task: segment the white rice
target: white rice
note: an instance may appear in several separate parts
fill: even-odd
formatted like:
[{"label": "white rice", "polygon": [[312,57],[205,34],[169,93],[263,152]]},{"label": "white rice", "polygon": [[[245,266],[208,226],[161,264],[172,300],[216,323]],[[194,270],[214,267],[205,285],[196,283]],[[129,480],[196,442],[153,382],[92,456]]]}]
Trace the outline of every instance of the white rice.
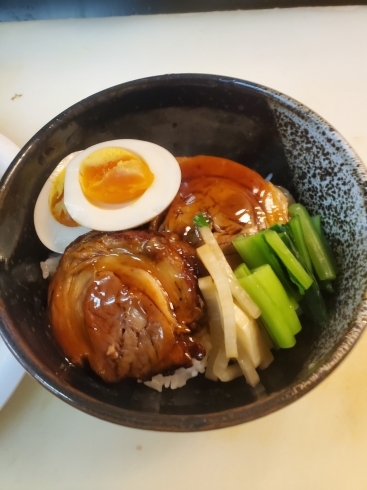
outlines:
[{"label": "white rice", "polygon": [[145,385],[160,392],[162,391],[163,387],[173,389],[182,388],[190,378],[196,377],[200,373],[204,373],[206,367],[207,355],[203,360],[199,361],[195,359],[193,361],[193,366],[189,368],[180,368],[175,371],[173,375],[165,376],[161,374],[154,376],[151,381],[144,382]]},{"label": "white rice", "polygon": [[206,349],[206,356],[201,360],[193,359],[193,365],[189,368],[178,368],[172,375],[164,376],[161,374],[156,375],[149,381],[144,382],[145,385],[162,393],[163,386],[165,388],[175,389],[183,387],[189,379],[196,377],[200,373],[205,373],[207,363],[208,353],[211,349],[210,336],[206,331],[194,340],[200,342]]},{"label": "white rice", "polygon": [[39,263],[42,271],[43,278],[45,279],[49,277],[52,277],[55,272],[61,256],[60,254],[51,254],[47,260]]}]

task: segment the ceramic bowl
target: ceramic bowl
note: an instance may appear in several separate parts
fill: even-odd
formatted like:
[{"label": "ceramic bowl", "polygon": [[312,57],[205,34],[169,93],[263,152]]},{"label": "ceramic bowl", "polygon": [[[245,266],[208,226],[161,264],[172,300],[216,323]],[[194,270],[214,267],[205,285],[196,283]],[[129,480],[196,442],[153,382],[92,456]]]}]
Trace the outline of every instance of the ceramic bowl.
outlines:
[{"label": "ceramic bowl", "polygon": [[[0,191],[0,300],[1,332],[5,341],[25,369],[55,395],[77,408],[105,420],[131,427],[168,431],[190,431],[220,428],[253,420],[277,410],[298,399],[327,377],[349,352],[365,327],[366,318],[367,252],[367,193],[366,172],[358,157],[341,135],[319,116],[301,104],[278,92],[247,81],[212,75],[176,74],[143,79],[126,83],[110,88],[81,101],[57,116],[44,127],[24,146],[3,178]],[[222,156],[250,166],[265,177],[272,173],[272,181],[287,188],[315,214],[322,214],[326,233],[337,257],[339,273],[335,294],[329,304],[330,322],[321,329],[305,323],[293,349],[276,352],[274,363],[260,374],[265,391],[260,394],[251,389],[242,378],[226,383],[209,381],[200,374],[181,389],[158,392],[130,380],[111,385],[105,383],[88,371],[68,364],[54,340],[48,324],[46,303],[48,282],[42,278],[39,263],[50,254],[37,238],[33,223],[33,211],[36,199],[46,179],[60,160],[70,153],[103,141],[121,138],[133,138],[151,141],[161,145],[177,156],[203,154]]]}]

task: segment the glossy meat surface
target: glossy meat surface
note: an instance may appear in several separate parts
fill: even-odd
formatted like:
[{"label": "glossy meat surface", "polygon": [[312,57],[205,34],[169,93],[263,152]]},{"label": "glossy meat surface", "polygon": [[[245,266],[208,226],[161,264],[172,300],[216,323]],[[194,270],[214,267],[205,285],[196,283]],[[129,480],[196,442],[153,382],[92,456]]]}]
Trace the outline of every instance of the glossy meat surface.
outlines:
[{"label": "glossy meat surface", "polygon": [[282,192],[271,183],[266,181],[256,172],[238,163],[222,158],[208,156],[178,157],[182,173],[182,182],[178,193],[169,208],[162,222],[158,224],[159,229],[176,233],[194,246],[197,239],[193,225],[193,217],[199,213],[205,213],[212,223],[213,231],[219,244],[223,247],[230,243],[234,237],[240,234],[253,234],[275,223],[288,222],[288,203]]},{"label": "glossy meat surface", "polygon": [[111,233],[91,232],[74,242],[65,252],[50,285],[49,298],[50,319],[53,332],[68,359],[75,364],[88,361],[92,369],[107,382],[114,382],[129,377],[145,380],[158,373],[167,372],[182,366],[189,367],[192,363],[192,357],[201,358],[205,353],[204,349],[189,336],[197,327],[203,315],[203,305],[197,289],[196,268],[196,255],[192,248],[173,234],[150,231],[137,230]]}]

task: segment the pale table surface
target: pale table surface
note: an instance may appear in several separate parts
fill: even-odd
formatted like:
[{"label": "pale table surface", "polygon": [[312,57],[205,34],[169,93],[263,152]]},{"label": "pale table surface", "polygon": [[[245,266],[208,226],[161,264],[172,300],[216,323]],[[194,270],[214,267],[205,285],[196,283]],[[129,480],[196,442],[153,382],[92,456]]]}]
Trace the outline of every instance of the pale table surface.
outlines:
[{"label": "pale table surface", "polygon": [[[367,164],[367,7],[301,9],[253,11],[115,18],[44,21],[0,24],[0,132],[21,146],[48,121],[73,103],[104,88],[129,80],[152,75],[177,72],[196,72],[229,75],[257,82],[287,93],[315,110],[338,129]],[[245,488],[256,490],[268,488],[283,490],[366,489],[367,407],[367,338],[365,334],[347,358],[327,380],[291,406],[257,421],[218,431],[180,434],[148,432],[117,426],[88,416],[59,400],[27,375],[0,413],[0,489],[166,489],[185,490],[189,487],[215,490]]]}]

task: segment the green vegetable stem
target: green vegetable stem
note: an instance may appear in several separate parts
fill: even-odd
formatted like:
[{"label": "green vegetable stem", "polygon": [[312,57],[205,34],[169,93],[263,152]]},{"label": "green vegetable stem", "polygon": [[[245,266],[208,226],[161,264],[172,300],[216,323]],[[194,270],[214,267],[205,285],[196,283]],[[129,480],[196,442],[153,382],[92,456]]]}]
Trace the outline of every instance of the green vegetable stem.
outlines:
[{"label": "green vegetable stem", "polygon": [[285,244],[277,233],[273,230],[267,230],[263,233],[267,243],[274,251],[287,269],[292,280],[298,287],[301,294],[303,294],[312,284],[312,279],[294,255]]},{"label": "green vegetable stem", "polygon": [[[308,317],[312,319],[315,324],[320,325],[326,323],[328,316],[324,300],[321,293],[319,283],[316,277],[310,256],[308,251],[303,233],[299,216],[295,215],[288,223],[285,227],[285,234],[289,235],[288,242],[297,258],[313,280],[311,287],[307,290],[300,303],[300,305],[303,311]],[[332,287],[330,281],[323,281],[326,287],[326,282],[330,283],[329,288]]]},{"label": "green vegetable stem", "polygon": [[271,339],[276,347],[285,348],[289,348],[294,346],[296,341],[294,335],[291,330],[281,308],[277,303],[277,298],[273,297],[274,291],[269,292],[269,288],[264,286],[263,278],[262,274],[267,275],[267,271],[272,271],[270,267],[265,265],[266,271],[256,270],[248,276],[239,277],[238,280],[240,284],[258,306],[261,311],[261,319]]},{"label": "green vegetable stem", "polygon": [[292,218],[299,215],[300,222],[306,246],[314,269],[319,280],[324,281],[332,280],[336,278],[336,272],[335,261],[332,256],[330,249],[324,245],[323,240],[321,237],[321,232],[317,231],[311,218],[308,212],[304,206],[296,202],[289,207],[289,214]]},{"label": "green vegetable stem", "polygon": [[244,262],[250,269],[254,269],[263,265],[269,264],[282,284],[288,295],[294,307],[296,308],[300,299],[300,294],[293,287],[288,276],[284,270],[280,261],[273,251],[268,245],[264,239],[263,232],[257,233],[259,234],[248,236],[241,236],[234,239],[233,244],[239,254]]},{"label": "green vegetable stem", "polygon": [[257,279],[270,297],[271,297],[278,307],[288,326],[290,331],[295,335],[302,329],[302,327],[297,314],[288,296],[281,283],[272,269],[269,265],[264,265],[253,271]]}]

